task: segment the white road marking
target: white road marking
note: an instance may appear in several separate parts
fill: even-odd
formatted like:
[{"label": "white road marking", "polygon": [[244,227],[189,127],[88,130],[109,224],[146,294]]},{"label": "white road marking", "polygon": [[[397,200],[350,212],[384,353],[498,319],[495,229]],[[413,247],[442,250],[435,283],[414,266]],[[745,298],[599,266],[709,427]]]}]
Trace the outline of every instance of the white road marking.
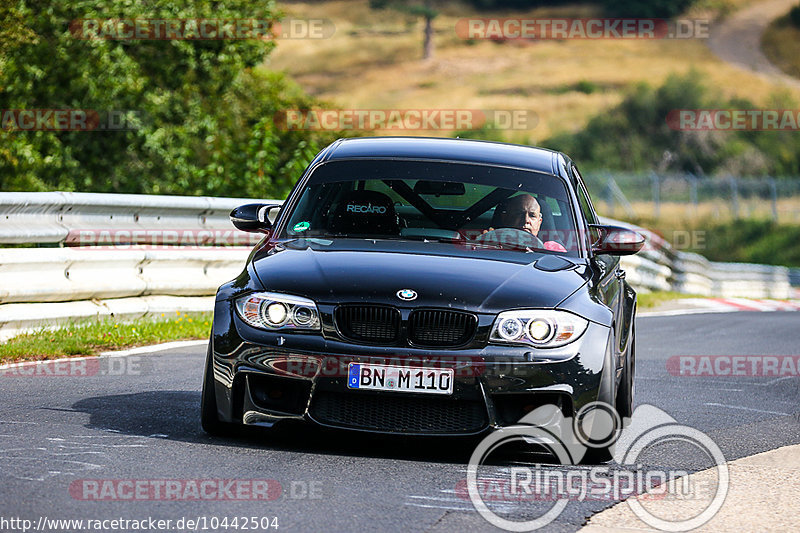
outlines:
[{"label": "white road marking", "polygon": [[474,507],[470,506],[459,507],[455,507],[439,505],[433,505],[419,504],[411,502],[411,503],[408,502],[404,505],[425,508],[430,508],[450,510],[465,511],[470,511],[477,512]]},{"label": "white road marking", "polygon": [[771,380],[765,383],[757,383],[754,385],[763,386],[769,386],[782,381],[796,378],[799,376],[786,376]]},{"label": "white road marking", "polygon": [[461,503],[465,501],[458,498],[446,497],[434,497],[414,495],[410,495],[409,498],[426,500],[439,501],[448,502]]},{"label": "white road marking", "polygon": [[149,346],[145,346],[124,350],[106,352],[102,352],[99,356],[108,357],[118,357],[163,351],[175,348],[190,347],[209,344],[207,340],[192,340],[190,341],[178,341],[170,342]]},{"label": "white road marking", "polygon": [[769,414],[774,414],[778,415],[789,416],[790,413],[781,412],[765,410],[758,409],[739,406],[734,406],[725,404],[715,403],[705,403],[706,406],[714,406],[721,407],[738,410],[742,410],[762,413]]}]

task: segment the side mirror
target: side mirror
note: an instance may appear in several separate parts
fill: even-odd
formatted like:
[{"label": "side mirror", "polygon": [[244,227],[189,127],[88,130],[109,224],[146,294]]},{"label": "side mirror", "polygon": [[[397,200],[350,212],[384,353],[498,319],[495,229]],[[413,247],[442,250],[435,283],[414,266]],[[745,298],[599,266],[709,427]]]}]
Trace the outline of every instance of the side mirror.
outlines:
[{"label": "side mirror", "polygon": [[637,232],[631,229],[617,226],[595,225],[590,225],[590,234],[592,238],[592,252],[595,254],[606,254],[619,256],[636,254],[643,247],[645,240],[643,236]]},{"label": "side mirror", "polygon": [[281,207],[280,205],[270,204],[248,204],[239,206],[232,210],[230,214],[230,220],[237,229],[247,232],[268,233],[272,226],[268,216],[270,211]]}]

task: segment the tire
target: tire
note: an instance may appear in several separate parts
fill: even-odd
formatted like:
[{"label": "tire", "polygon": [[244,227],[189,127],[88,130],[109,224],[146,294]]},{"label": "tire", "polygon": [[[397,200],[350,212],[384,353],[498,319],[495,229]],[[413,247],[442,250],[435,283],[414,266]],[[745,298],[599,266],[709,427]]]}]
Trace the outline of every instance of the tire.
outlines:
[{"label": "tire", "polygon": [[215,381],[213,375],[213,355],[211,347],[211,341],[209,341],[209,345],[206,362],[201,398],[201,425],[203,430],[208,434],[212,436],[221,436],[229,433],[231,425],[220,421],[218,416],[215,392]]},{"label": "tire", "polygon": [[[617,409],[616,401],[619,395],[614,389],[617,389],[614,377],[614,364],[613,351],[614,341],[612,338],[606,348],[606,360],[605,365],[607,370],[604,374],[604,382],[598,395],[598,400],[606,405],[610,408]],[[586,451],[582,458],[578,461],[578,464],[585,465],[594,465],[606,463],[613,459],[614,441],[610,446],[592,447],[587,447]]]},{"label": "tire", "polygon": [[623,420],[632,418],[634,401],[635,355],[635,330],[632,325],[628,351],[616,396],[615,406],[620,416]]},{"label": "tire", "polygon": [[582,465],[595,465],[609,463],[613,458],[613,447],[603,447],[599,448],[589,448],[579,462]]}]

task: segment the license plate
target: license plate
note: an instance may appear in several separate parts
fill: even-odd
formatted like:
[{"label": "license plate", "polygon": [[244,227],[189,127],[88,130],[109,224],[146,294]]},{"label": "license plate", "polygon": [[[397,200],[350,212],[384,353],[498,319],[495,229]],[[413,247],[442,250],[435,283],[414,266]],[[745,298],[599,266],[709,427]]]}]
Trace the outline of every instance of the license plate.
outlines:
[{"label": "license plate", "polygon": [[439,369],[370,364],[356,363],[349,363],[348,368],[348,388],[357,389],[420,393],[439,394],[452,394],[454,369]]}]

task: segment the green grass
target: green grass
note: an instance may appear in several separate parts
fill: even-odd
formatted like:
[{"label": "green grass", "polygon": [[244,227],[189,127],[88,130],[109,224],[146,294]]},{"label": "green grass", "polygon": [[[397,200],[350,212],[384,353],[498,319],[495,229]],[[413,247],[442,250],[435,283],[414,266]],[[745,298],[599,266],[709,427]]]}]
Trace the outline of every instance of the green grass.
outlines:
[{"label": "green grass", "polygon": [[663,303],[674,300],[686,298],[696,298],[701,296],[690,294],[686,294],[670,291],[658,291],[654,292],[644,293],[641,292],[637,293],[637,297],[638,309],[647,309],[655,307]]},{"label": "green grass", "polygon": [[687,246],[678,248],[684,251],[699,253],[711,261],[754,263],[792,267],[800,267],[800,224],[778,223],[771,220],[754,218],[723,221],[700,219],[671,220],[637,219],[632,222],[652,230],[663,236],[669,241],[675,241],[671,236],[678,235],[691,235],[691,239],[686,238]]},{"label": "green grass", "polygon": [[39,360],[82,355],[95,355],[104,351],[177,340],[208,338],[212,319],[212,313],[178,313],[163,314],[155,320],[147,317],[128,322],[119,322],[112,319],[79,322],[49,330],[43,328],[34,332],[15,337],[0,345],[0,363],[28,360]]}]

